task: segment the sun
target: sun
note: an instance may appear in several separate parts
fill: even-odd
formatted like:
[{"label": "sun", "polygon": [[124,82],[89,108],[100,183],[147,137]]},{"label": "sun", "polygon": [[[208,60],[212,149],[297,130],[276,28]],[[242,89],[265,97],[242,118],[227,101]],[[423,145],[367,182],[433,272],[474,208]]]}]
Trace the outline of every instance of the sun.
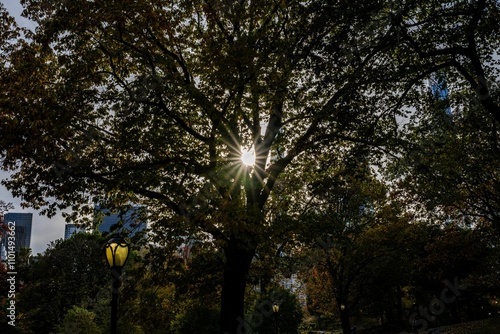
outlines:
[{"label": "sun", "polygon": [[253,151],[242,149],[241,152],[241,159],[244,164],[248,166],[253,166],[255,162],[255,155]]}]

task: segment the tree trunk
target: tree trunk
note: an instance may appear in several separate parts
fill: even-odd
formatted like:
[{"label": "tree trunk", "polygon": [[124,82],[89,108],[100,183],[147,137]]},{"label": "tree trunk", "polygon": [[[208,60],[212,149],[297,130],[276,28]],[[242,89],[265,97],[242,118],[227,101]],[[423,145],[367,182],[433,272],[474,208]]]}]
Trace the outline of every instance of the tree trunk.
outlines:
[{"label": "tree trunk", "polygon": [[403,298],[401,286],[398,285],[397,288],[397,315],[398,325],[402,325],[403,323]]},{"label": "tree trunk", "polygon": [[246,282],[250,266],[255,250],[244,249],[238,242],[231,241],[229,245],[224,248],[225,258],[224,275],[224,279],[222,287],[220,325],[222,334],[241,334],[246,333],[247,324],[244,319],[244,298]]},{"label": "tree trunk", "polygon": [[341,310],[340,314],[341,324],[343,332],[343,334],[349,334],[351,333],[351,329],[349,317],[349,311],[347,308],[343,310]]},{"label": "tree trunk", "polygon": [[457,324],[461,322],[458,310],[456,303],[454,303],[450,305],[450,310],[453,324]]}]

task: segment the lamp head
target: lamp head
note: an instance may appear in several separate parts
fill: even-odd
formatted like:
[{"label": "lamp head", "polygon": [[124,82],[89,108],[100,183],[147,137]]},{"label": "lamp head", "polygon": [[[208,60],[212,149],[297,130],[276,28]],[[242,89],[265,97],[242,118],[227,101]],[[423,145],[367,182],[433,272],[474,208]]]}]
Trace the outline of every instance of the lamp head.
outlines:
[{"label": "lamp head", "polygon": [[275,313],[275,314],[279,312],[279,305],[278,303],[274,303],[272,306],[273,313]]},{"label": "lamp head", "polygon": [[105,245],[105,252],[107,261],[111,269],[119,269],[119,270],[123,268],[128,258],[129,252],[129,245],[124,238],[120,237],[114,237],[109,239]]}]

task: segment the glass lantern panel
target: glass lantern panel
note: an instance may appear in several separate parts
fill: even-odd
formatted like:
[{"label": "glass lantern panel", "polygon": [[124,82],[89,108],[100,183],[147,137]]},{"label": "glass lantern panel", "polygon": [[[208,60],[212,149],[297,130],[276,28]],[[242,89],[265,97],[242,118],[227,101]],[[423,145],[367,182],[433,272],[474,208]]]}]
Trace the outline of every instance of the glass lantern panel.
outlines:
[{"label": "glass lantern panel", "polygon": [[128,253],[128,249],[127,245],[116,244],[115,259],[115,265],[119,267],[123,267],[127,259]]},{"label": "glass lantern panel", "polygon": [[116,243],[113,243],[106,246],[106,258],[110,267],[113,267],[114,265],[113,257],[114,249],[115,249],[117,245]]}]

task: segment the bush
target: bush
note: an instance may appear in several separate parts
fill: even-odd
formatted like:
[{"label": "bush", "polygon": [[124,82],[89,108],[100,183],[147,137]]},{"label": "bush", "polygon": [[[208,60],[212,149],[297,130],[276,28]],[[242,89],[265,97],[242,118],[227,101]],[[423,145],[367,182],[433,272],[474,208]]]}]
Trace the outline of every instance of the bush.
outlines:
[{"label": "bush", "polygon": [[102,333],[98,325],[94,322],[95,314],[83,308],[73,306],[66,314],[62,324],[59,328],[58,334],[100,334]]},{"label": "bush", "polygon": [[172,328],[176,334],[190,334],[194,333],[213,334],[220,334],[219,325],[220,312],[218,310],[205,306],[196,306],[189,309],[185,312],[178,315],[172,324]]}]

